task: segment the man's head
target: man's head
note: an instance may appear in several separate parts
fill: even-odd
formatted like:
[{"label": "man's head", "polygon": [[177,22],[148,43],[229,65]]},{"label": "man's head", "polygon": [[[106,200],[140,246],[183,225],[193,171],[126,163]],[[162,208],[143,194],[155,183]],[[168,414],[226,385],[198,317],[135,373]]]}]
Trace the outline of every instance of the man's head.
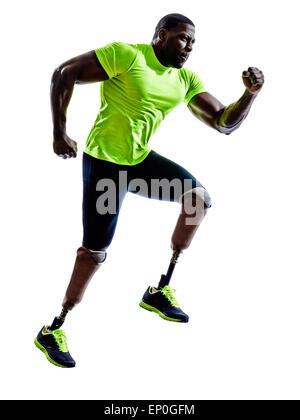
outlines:
[{"label": "man's head", "polygon": [[152,44],[156,46],[160,61],[166,66],[181,68],[185,63],[189,56],[195,41],[195,27],[193,22],[186,17],[180,14],[170,14],[163,17],[158,23],[156,27],[152,42]]}]

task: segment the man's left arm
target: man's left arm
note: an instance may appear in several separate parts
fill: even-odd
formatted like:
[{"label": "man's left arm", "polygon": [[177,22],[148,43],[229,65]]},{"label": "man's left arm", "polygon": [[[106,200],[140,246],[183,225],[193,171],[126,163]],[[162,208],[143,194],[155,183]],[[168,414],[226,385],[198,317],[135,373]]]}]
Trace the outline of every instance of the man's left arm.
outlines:
[{"label": "man's left arm", "polygon": [[247,115],[257,95],[263,86],[264,80],[263,72],[255,67],[249,67],[248,71],[244,71],[242,76],[244,84],[246,88],[244,93],[238,101],[226,107],[219,101],[217,99],[207,92],[200,93],[194,96],[189,102],[188,107],[193,114],[199,119],[220,132],[226,134],[230,134],[239,127]]}]

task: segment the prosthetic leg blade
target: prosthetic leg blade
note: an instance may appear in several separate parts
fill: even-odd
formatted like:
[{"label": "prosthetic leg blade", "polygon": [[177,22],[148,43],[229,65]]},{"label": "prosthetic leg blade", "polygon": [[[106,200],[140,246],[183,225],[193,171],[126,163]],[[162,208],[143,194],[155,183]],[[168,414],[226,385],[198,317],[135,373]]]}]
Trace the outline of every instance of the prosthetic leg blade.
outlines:
[{"label": "prosthetic leg blade", "polygon": [[87,249],[81,246],[77,251],[77,255],[73,271],[69,285],[67,289],[65,297],[62,305],[65,310],[70,310],[82,300],[85,291],[91,279],[101,264],[98,264],[95,260],[92,253]]}]

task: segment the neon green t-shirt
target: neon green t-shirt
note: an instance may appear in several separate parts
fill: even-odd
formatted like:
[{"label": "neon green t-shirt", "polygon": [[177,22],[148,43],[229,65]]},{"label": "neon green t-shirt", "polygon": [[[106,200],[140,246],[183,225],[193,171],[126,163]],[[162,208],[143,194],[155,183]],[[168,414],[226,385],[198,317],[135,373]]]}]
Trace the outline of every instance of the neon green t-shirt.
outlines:
[{"label": "neon green t-shirt", "polygon": [[99,112],[87,140],[85,152],[93,157],[124,165],[134,165],[143,161],[151,150],[148,145],[149,140],[167,114],[179,104],[183,102],[188,103],[194,95],[206,91],[200,78],[193,72],[184,68],[177,69],[172,67],[164,67],[156,57],[152,44],[128,44],[120,42],[114,42],[94,51],[108,75],[109,79],[100,83],[100,95],[101,103]]}]

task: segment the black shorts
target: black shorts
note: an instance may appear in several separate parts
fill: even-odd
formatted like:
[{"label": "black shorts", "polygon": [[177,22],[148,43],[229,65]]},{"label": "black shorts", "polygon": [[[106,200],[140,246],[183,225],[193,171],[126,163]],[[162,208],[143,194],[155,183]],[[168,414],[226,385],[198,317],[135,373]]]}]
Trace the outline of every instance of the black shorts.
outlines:
[{"label": "black shorts", "polygon": [[181,166],[155,152],[151,151],[141,163],[132,166],[120,165],[95,158],[83,152],[83,246],[92,250],[106,249],[110,244],[113,238],[117,223],[119,212],[126,193],[130,192],[147,197],[161,200],[178,202],[183,193],[195,187],[203,187],[200,182]]}]

